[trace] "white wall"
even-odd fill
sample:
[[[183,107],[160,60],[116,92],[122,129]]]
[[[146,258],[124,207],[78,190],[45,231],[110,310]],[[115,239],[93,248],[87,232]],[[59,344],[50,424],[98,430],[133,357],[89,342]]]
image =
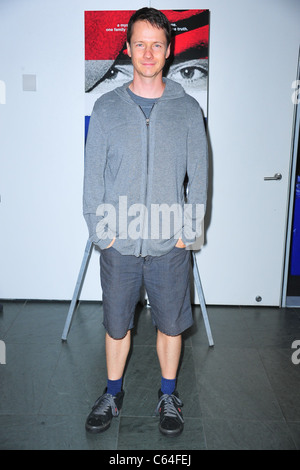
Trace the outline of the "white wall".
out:
[[[84,11],[107,9],[107,2],[87,0],[0,0],[0,79],[6,84],[6,102],[0,106],[0,298],[71,299],[87,238],[87,231],[81,210],[83,168],[84,110]],[[109,9],[137,9],[147,4],[161,9],[208,8],[211,12],[209,100],[209,131],[213,148],[215,188],[212,202],[213,214],[221,214],[225,209],[223,176],[228,170],[228,159],[232,148],[242,140],[248,140],[251,151],[256,153],[260,140],[252,141],[247,130],[234,112],[228,117],[228,110],[240,108],[247,99],[247,110],[259,116],[259,107],[264,105],[264,97],[274,93],[271,82],[277,68],[268,68],[269,63],[288,68],[282,88],[285,92],[295,78],[299,43],[300,2],[296,0],[207,0],[201,5],[198,1],[168,0],[145,2],[132,0],[124,6],[123,1],[110,0]],[[204,248],[204,270],[201,274],[208,303],[214,303],[214,243]],[[81,298],[92,300],[102,298],[99,283],[98,256],[93,253]],[[37,92],[22,92],[22,74],[35,74],[37,78]],[[283,123],[282,139],[288,152],[291,139],[291,122]],[[217,216],[213,218],[208,230],[210,238],[216,245],[219,229]],[[275,93],[267,105],[274,107],[274,113],[279,113]],[[271,132],[263,137],[267,140],[273,138]],[[272,56],[270,63],[266,52]]]

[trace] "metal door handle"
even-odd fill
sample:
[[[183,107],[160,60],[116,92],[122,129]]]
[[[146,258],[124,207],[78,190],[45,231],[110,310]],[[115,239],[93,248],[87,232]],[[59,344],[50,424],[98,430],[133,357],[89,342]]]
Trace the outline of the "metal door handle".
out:
[[[276,173],[273,177],[264,177],[264,180],[280,180],[282,179],[282,175],[280,173]]]

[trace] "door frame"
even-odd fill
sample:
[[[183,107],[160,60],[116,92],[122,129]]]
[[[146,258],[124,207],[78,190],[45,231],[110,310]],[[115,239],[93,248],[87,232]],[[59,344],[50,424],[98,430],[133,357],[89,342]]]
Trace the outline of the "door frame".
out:
[[[287,295],[290,256],[291,248],[292,230],[294,206],[294,192],[296,177],[296,169],[297,163],[298,147],[300,144],[299,140],[300,124],[300,113],[299,109],[300,97],[299,89],[300,83],[300,49],[299,47],[298,61],[297,76],[295,82],[294,81],[291,88],[295,90],[291,98],[294,103],[294,113],[291,148],[291,163],[289,189],[289,204],[288,208],[287,231],[284,265],[283,283],[282,294],[281,307],[300,307],[300,296],[298,297],[289,298]],[[296,93],[298,90],[298,96]]]

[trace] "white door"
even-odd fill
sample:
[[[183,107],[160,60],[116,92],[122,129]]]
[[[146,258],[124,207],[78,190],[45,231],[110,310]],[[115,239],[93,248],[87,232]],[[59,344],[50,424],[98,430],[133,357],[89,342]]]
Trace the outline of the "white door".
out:
[[[205,297],[208,304],[247,305],[280,305],[285,247],[287,202],[289,173],[289,153],[282,150],[279,139],[275,139],[277,143],[270,143],[269,154],[272,154],[272,159],[266,159],[263,153],[267,150],[262,148],[261,153],[252,156],[246,148],[239,162],[235,161],[226,167],[221,164],[220,174],[215,174],[214,183],[220,188],[213,198],[213,205],[210,224],[207,229],[207,243],[197,255],[198,265],[203,285]],[[277,173],[282,175],[281,179],[265,180],[264,177],[272,177]]]

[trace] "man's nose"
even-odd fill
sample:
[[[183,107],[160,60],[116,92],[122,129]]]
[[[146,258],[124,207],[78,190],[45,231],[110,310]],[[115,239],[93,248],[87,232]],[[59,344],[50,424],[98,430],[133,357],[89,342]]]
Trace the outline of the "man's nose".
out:
[[[150,45],[145,47],[144,56],[149,58],[153,56],[153,52],[151,47]]]

